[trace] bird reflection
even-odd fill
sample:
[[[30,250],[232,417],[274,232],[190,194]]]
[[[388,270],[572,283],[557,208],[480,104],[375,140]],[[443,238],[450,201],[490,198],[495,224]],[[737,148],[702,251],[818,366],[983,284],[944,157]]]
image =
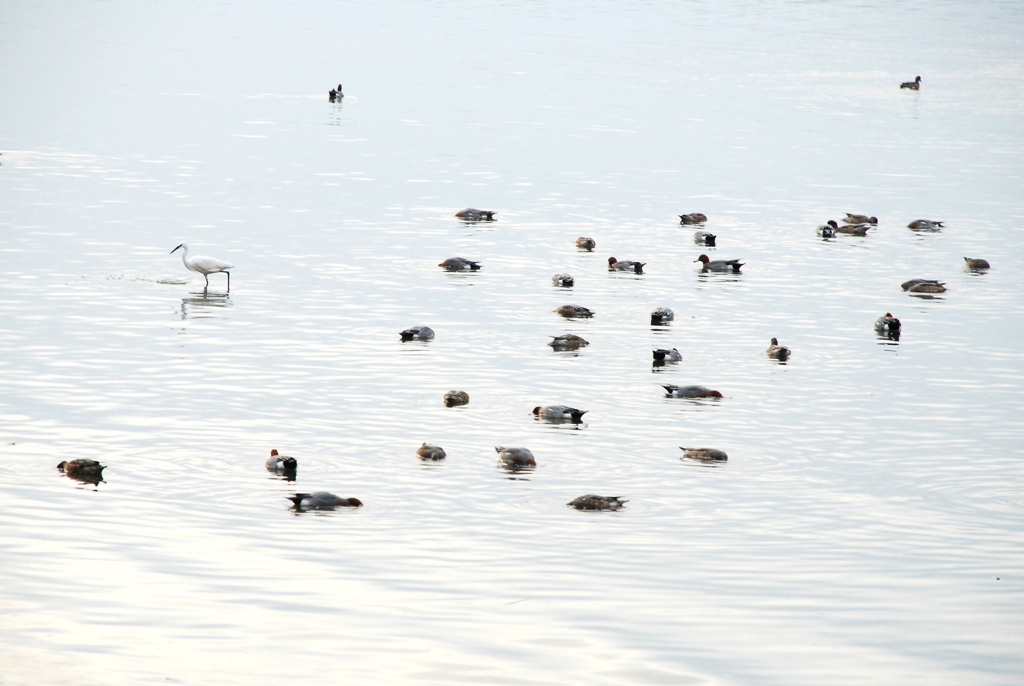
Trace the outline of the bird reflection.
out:
[[[705,280],[714,279],[715,281],[738,282],[741,280],[742,272],[716,272],[708,270],[702,270],[697,273],[698,279]]]
[[[81,483],[94,485],[98,486],[99,483],[106,483],[101,474],[97,473],[96,474],[76,473],[65,473],[65,476],[70,479]]]
[[[526,477],[533,472],[536,467],[527,467],[504,464],[499,464],[498,469],[505,473],[504,479],[514,481],[530,481],[530,479]]]
[[[351,124],[351,119],[344,119],[343,104],[343,100],[340,98],[332,102],[332,105],[327,118],[327,126],[345,126]]]
[[[536,415],[533,418],[535,421],[545,425],[552,429],[561,430],[572,430],[579,431],[588,426],[588,424],[580,420],[576,420],[569,418],[553,418]]]
[[[204,318],[213,318],[217,316],[213,311],[207,311],[207,308],[226,308],[231,306],[230,295],[226,293],[212,293],[205,291],[191,293],[191,297],[183,298],[181,302],[181,320]]]
[[[897,329],[896,331],[892,331],[878,332],[877,335],[878,341],[880,345],[891,346],[898,346],[901,334]]]
[[[689,459],[685,457],[681,458],[682,462],[688,465],[699,468],[707,468],[712,469],[725,467],[729,464],[724,461],[712,461],[697,459]]]
[[[286,480],[288,482],[294,482],[297,478],[297,467],[295,463],[288,464],[287,463],[273,467],[267,466],[267,470],[275,476],[269,478]]]

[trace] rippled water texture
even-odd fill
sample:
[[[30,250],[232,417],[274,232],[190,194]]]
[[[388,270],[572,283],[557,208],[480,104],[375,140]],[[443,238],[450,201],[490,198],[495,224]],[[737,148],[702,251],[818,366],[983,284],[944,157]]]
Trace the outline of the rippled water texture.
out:
[[[72,4],[46,2],[9,5],[0,24],[0,428],[0,684],[283,684],[321,674],[338,683],[649,684],[1013,684],[1023,672],[1024,288],[1023,10],[1018,3],[542,3]],[[179,243],[234,264],[230,294],[222,274],[211,275],[209,289],[169,251]],[[852,211],[880,218],[866,237],[817,238],[814,227]],[[364,501],[361,508],[297,513],[285,496],[323,490]],[[98,485],[64,477],[54,465],[81,457],[109,465]],[[576,512],[565,503],[588,492],[629,499],[618,512]],[[589,410],[581,424],[540,422],[530,410],[554,403]],[[530,448],[538,466],[517,472],[499,468],[495,446]],[[677,214],[704,212],[717,247],[695,246]],[[299,460],[294,482],[263,468],[272,447]],[[699,254],[745,261],[741,274],[699,272]],[[717,388],[723,399],[668,398],[661,384]],[[946,282],[945,294],[908,294],[899,284],[917,276]],[[890,311],[904,323],[898,342],[875,334],[873,321]],[[685,460],[679,446],[726,450],[726,463]],[[465,206],[498,211],[495,222],[465,223],[451,216]],[[477,272],[445,273],[437,263],[456,255],[482,262]],[[434,328],[434,340],[401,343],[398,332],[416,324]],[[445,447],[447,459],[423,464],[415,452],[424,441]],[[608,271],[611,256],[646,263],[643,274]],[[552,310],[567,303],[595,310],[591,319],[565,319]],[[653,367],[653,348],[679,348],[683,361]],[[570,332],[591,344],[557,351],[547,342]],[[784,363],[764,353],[772,336],[794,351]],[[946,222],[934,233],[906,228],[918,217]],[[653,308],[671,307],[675,321],[651,326]],[[467,391],[468,405],[445,407],[448,390]],[[991,270],[967,271],[964,256],[988,258]],[[552,286],[556,271],[575,275],[573,288]],[[329,104],[326,91],[341,80],[346,97]],[[580,235],[596,239],[594,253],[574,247]],[[921,74],[919,93],[897,87]]]

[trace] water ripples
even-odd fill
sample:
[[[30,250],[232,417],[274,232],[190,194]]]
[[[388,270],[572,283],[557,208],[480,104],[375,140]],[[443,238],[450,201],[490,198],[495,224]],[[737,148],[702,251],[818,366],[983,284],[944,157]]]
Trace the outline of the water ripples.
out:
[[[1019,135],[985,143],[1020,106],[1018,91],[969,86],[979,72],[953,72],[948,83],[912,95],[876,85],[892,78],[882,67],[806,67],[807,50],[769,47],[795,34],[845,36],[813,8],[756,11],[782,35],[765,44],[704,8],[662,7],[667,26],[685,16],[720,39],[670,66],[664,41],[637,29],[649,10],[585,13],[556,6],[502,9],[527,48],[515,65],[426,63],[479,86],[481,98],[399,97],[368,79],[365,94],[324,108],[323,95],[245,94],[245,113],[224,93],[183,96],[169,84],[159,98],[166,143],[126,130],[119,146],[149,151],[123,155],[83,140],[2,152],[0,180],[11,200],[0,214],[2,445],[4,629],[18,658],[0,650],[0,669],[18,681],[30,663],[57,684],[87,672],[108,683],[273,683],[344,664],[346,679],[430,682],[850,683],[936,680],[989,684],[1012,682],[1018,632],[1024,358],[1022,339],[1020,203],[1003,185],[1019,175]],[[603,88],[620,78],[614,105],[587,97],[539,100],[504,69],[531,70],[531,88],[547,93],[580,56],[591,54]],[[198,281],[168,250],[183,238],[235,264],[231,293]],[[630,59],[595,53],[574,29],[605,20],[628,24]],[[866,237],[818,238],[814,228],[830,217],[869,210],[883,219]],[[286,496],[323,490],[364,501],[362,508],[297,513]],[[55,464],[80,457],[109,465],[97,485],[62,476]],[[566,503],[587,492],[629,499],[617,512],[577,512]],[[521,12],[562,22],[558,48],[515,23]],[[531,409],[552,403],[589,410],[580,424],[541,422]],[[536,468],[501,468],[494,446],[529,447]],[[294,482],[263,468],[272,447],[299,459]],[[464,223],[451,215],[466,202],[499,210],[496,222]],[[709,386],[723,399],[668,398],[661,384]],[[740,274],[700,272],[699,254],[746,262]],[[905,293],[899,284],[917,276],[946,282],[943,294]],[[886,311],[903,321],[899,341],[877,335],[872,323]],[[724,449],[727,463],[686,460],[679,446]],[[483,263],[479,272],[444,272],[437,263],[456,254]],[[437,331],[431,342],[401,342],[398,331],[421,323]],[[647,263],[642,275],[608,270],[610,255]],[[587,338],[586,347],[557,351],[547,343],[564,332]],[[552,310],[569,302],[595,310],[592,319],[565,319]],[[415,452],[423,441],[445,447],[447,459],[424,463]],[[764,354],[772,336],[794,351],[784,363]],[[683,360],[655,367],[655,348],[679,348]],[[911,231],[910,219],[946,219],[941,231]],[[469,392],[469,405],[449,408],[441,400],[450,389]],[[679,212],[708,213],[707,227],[679,225]],[[987,273],[964,269],[963,255],[991,260]],[[717,247],[693,244],[698,227],[719,235]],[[655,307],[672,307],[675,321],[651,326]],[[571,289],[551,285],[558,271],[575,276]],[[580,235],[597,240],[593,253],[575,248]]]

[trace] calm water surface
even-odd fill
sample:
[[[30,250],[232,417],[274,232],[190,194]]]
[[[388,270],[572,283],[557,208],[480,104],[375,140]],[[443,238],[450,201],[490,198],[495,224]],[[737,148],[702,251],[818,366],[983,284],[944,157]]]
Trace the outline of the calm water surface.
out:
[[[339,683],[650,684],[1016,684],[1024,671],[1024,304],[1024,128],[1024,9],[1017,3],[574,3],[466,3],[173,4],[14,2],[0,22],[0,345],[0,684],[280,684],[322,673]],[[230,295],[216,274],[209,289],[169,251],[181,241],[235,265]],[[321,489],[364,500],[361,510],[297,514],[284,496]],[[850,211],[880,217],[869,236],[820,240],[814,227]],[[53,465],[80,457],[109,465],[98,486],[64,478]],[[539,466],[516,474],[497,469],[494,445],[530,447]],[[530,408],[562,403],[590,410],[583,425],[539,423]],[[564,504],[585,492],[629,498],[618,513],[579,513]],[[719,247],[695,247],[676,214],[703,211]],[[723,400],[669,399],[660,384],[700,384],[721,390]],[[730,461],[714,466],[682,461],[679,445],[726,449]],[[271,447],[300,461],[295,483],[262,468]],[[746,261],[742,274],[700,274],[699,253]],[[905,294],[898,284],[912,277],[943,279],[950,290],[935,296]],[[899,342],[877,337],[871,324],[888,310],[904,322]],[[498,210],[497,222],[466,225],[451,216],[465,205]],[[436,263],[455,254],[483,262],[479,273],[445,274]],[[592,344],[575,352],[553,351],[548,337],[572,331]],[[608,272],[609,256],[648,262],[643,276]],[[422,465],[414,451],[424,440],[446,448],[446,461]],[[571,302],[597,311],[591,320],[564,320],[551,310]],[[401,344],[398,330],[427,323],[436,340]],[[678,347],[683,362],[652,368],[654,347]],[[763,354],[772,335],[795,351],[786,364]],[[452,388],[470,393],[470,405],[447,409],[440,398]],[[677,312],[674,323],[651,327],[648,312],[663,305]],[[946,221],[935,234],[905,228],[917,217]],[[966,271],[963,256],[988,258],[989,272]],[[552,287],[552,273],[574,273],[574,288]],[[332,105],[325,92],[340,79],[348,96]],[[593,254],[574,248],[584,234],[598,241]],[[920,93],[897,88],[921,73]]]

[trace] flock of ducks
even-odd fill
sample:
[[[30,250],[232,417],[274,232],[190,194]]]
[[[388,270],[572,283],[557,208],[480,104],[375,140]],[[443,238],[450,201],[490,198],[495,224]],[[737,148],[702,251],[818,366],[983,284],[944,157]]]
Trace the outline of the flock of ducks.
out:
[[[340,507],[360,507],[363,503],[356,497],[342,497],[327,492],[299,493],[287,497],[296,511],[331,510]],[[830,240],[840,234],[864,236],[878,225],[878,217],[848,213],[841,223],[831,219],[817,228],[817,235]],[[186,269],[203,274],[208,288],[208,274],[226,273],[229,290],[231,264],[211,257],[190,255],[187,243],[182,242],[172,252],[182,249],[182,260]],[[56,467],[69,477],[84,482],[99,484],[105,466],[92,459],[76,459],[62,462]],[[500,467],[512,470],[536,467],[536,458],[527,447],[495,447]],[[587,411],[563,405],[533,407],[532,413],[540,420],[580,424]],[[618,510],[628,501],[620,497],[589,494],[571,500],[567,505],[579,510]],[[720,391],[697,385],[683,386],[664,384],[667,397],[698,399],[719,399],[724,397]],[[297,459],[279,454],[275,448],[264,465],[268,470],[291,481],[296,479]],[[693,262],[701,262],[701,271],[740,273],[744,263],[737,259],[712,260],[704,253]],[[917,294],[941,293],[946,291],[945,283],[934,279],[914,278],[900,284],[904,291]],[[683,458],[709,462],[727,462],[728,455],[719,449],[681,447]],[[887,312],[876,320],[874,327],[878,334],[893,340],[899,340],[902,327],[898,318]],[[449,272],[478,271],[484,266],[476,261],[460,257],[449,257],[437,265]],[[551,337],[549,345],[558,350],[574,350],[589,345],[588,341],[574,333]],[[429,326],[419,325],[400,331],[401,341],[431,341],[436,335]],[[643,274],[644,262],[608,257],[608,270]],[[497,212],[467,208],[454,214],[465,222],[493,222]],[[566,318],[590,318],[595,313],[587,307],[566,303],[553,311]],[[423,460],[437,461],[447,458],[444,448],[423,442],[416,454]],[[657,366],[683,360],[677,348],[653,350],[653,364]],[[784,363],[793,352],[773,337],[765,353],[770,358]],[[447,407],[466,405],[471,399],[466,391],[452,390],[444,394],[443,401]],[[943,221],[918,219],[907,224],[911,230],[935,232],[943,228]],[[673,322],[675,315],[669,307],[659,307],[651,312],[651,325]],[[701,212],[679,215],[680,225],[701,225],[709,219]],[[693,241],[699,245],[715,246],[717,237],[700,228],[693,235]],[[552,283],[560,288],[574,286],[574,277],[566,272],[552,275]],[[965,265],[972,270],[989,269],[991,265],[985,259],[964,257]],[[578,249],[590,252],[598,246],[592,237],[579,237],[575,244]],[[918,88],[911,81],[909,87]]]
[[[848,213],[841,223],[831,219],[817,228],[816,234],[826,240],[841,235],[865,236],[878,225],[878,217]],[[332,510],[338,507],[359,507],[364,504],[355,497],[344,498],[328,492],[313,492],[287,496],[296,511]],[[232,264],[210,257],[189,254],[189,246],[183,241],[170,252],[181,249],[184,267],[203,275],[208,289],[210,274],[225,273],[229,292]],[[92,458],[60,462],[56,467],[68,477],[84,482],[98,484],[106,467]],[[537,466],[536,459],[528,448],[499,446],[495,448],[500,466],[513,470]],[[575,498],[566,505],[579,510],[617,511],[628,501],[620,497],[589,494]],[[533,415],[546,421],[580,423],[587,411],[562,405],[532,408]],[[295,480],[298,466],[295,457],[281,455],[274,449],[265,464],[266,469],[291,481]],[[721,392],[698,385],[680,386],[667,384],[662,386],[668,396],[683,398],[724,398]],[[700,262],[702,271],[739,273],[744,264],[739,259],[713,260],[701,253],[695,262]],[[908,293],[941,293],[946,291],[945,283],[934,279],[914,278],[900,285]],[[874,326],[878,334],[898,341],[902,329],[900,319],[887,312],[877,319]],[[681,447],[684,458],[710,462],[726,462],[729,455],[718,449]],[[479,262],[459,257],[449,257],[437,265],[448,271],[477,271],[483,267]],[[553,336],[549,345],[558,350],[575,350],[590,343],[576,334]],[[494,222],[496,211],[466,208],[455,213],[455,217],[468,222]],[[431,341],[436,335],[429,326],[414,326],[400,332],[401,341]],[[642,274],[646,263],[608,257],[608,270]],[[567,303],[553,311],[566,318],[590,318],[594,313],[589,308]],[[444,448],[424,442],[416,452],[422,460],[438,461],[447,458]],[[653,350],[654,365],[682,361],[682,355],[676,348]],[[784,362],[793,354],[773,336],[766,352],[767,357]],[[917,231],[937,232],[943,228],[943,221],[918,219],[908,223],[908,228]],[[470,396],[464,391],[451,390],[442,397],[446,407],[468,405]],[[650,313],[652,326],[674,320],[673,310],[660,306]],[[717,236],[701,229],[692,234],[694,243],[715,248]],[[703,225],[709,218],[702,212],[678,215],[681,225]],[[964,257],[966,268],[974,270],[990,269],[991,265],[985,259]],[[556,287],[574,286],[574,276],[559,272],[551,278]],[[579,250],[594,251],[597,242],[591,237],[579,237],[575,244]],[[900,89],[920,90],[921,76],[901,84]],[[334,102],[343,98],[342,84],[329,90],[329,101]]]

